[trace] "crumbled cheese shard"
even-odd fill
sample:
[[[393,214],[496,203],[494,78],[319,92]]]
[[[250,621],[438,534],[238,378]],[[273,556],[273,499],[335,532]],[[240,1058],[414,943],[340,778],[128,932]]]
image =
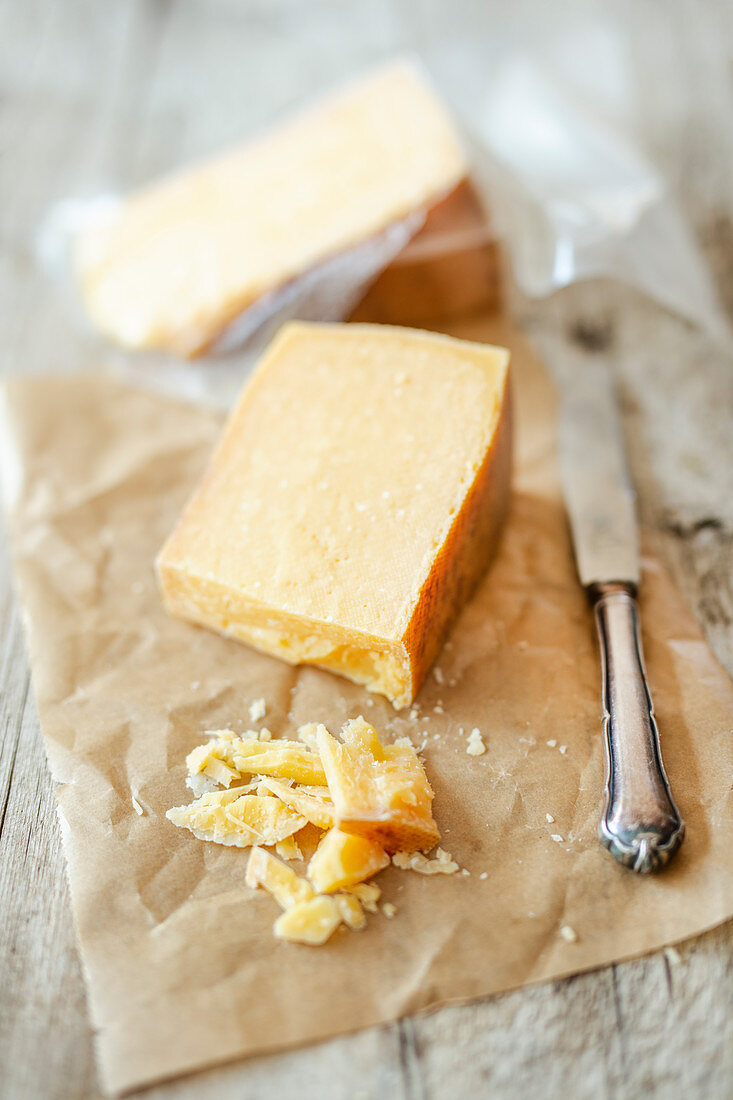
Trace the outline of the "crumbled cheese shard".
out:
[[[567,751],[567,745],[560,745],[558,750],[563,756]]]
[[[326,942],[342,921],[340,908],[336,900],[330,896],[321,895],[297,903],[280,915],[273,926],[276,938],[293,942],[317,946]]]
[[[549,813],[546,813],[546,819],[547,823],[554,823],[555,819],[553,815]]]
[[[578,938],[579,938],[577,933],[570,925],[563,925],[560,929],[560,935],[562,939],[569,943],[577,942]]]
[[[330,893],[361,882],[370,877],[389,864],[389,857],[378,843],[363,837],[346,833],[337,828],[332,828],[324,837],[309,862],[307,872],[308,878],[318,893]]]
[[[455,190],[467,174],[467,164],[455,127],[418,68],[403,62],[384,66],[234,149],[166,178],[126,198],[107,216],[82,231],[76,243],[75,261],[86,307],[96,327],[126,347],[163,349],[190,356],[205,350],[243,310],[310,270],[383,233],[412,214],[418,229],[422,212]]]
[[[313,752],[318,753],[318,748],[317,741],[319,729],[324,728],[321,723],[307,723],[300,726],[297,731],[297,738],[308,746]]]
[[[417,753],[407,738],[399,739],[392,745],[382,746],[373,727],[360,717],[344,724],[340,743],[325,728],[318,732],[318,745],[334,807],[336,824],[345,831],[364,836],[381,844],[387,851],[429,849],[440,839],[432,813],[433,792]]]
[[[298,860],[303,860],[303,854],[294,836],[290,836],[276,843],[276,851],[278,856],[287,861]]]
[[[479,876],[480,880],[484,880],[488,878],[488,872],[484,871]]]
[[[509,499],[510,450],[509,352],[436,334],[378,325],[317,325],[293,321],[281,328],[235,406],[207,471],[158,557],[157,569],[167,610],[293,664],[315,665],[347,677],[390,699],[397,708],[410,706],[461,607],[487,567]],[[408,364],[412,372],[410,402],[394,402],[393,377]],[[365,511],[349,511],[350,524],[344,523],[346,501],[365,504]],[[232,537],[232,516],[237,516],[237,538]],[[423,491],[415,491],[415,477],[422,478]],[[410,443],[408,427],[420,426]],[[382,495],[386,483],[392,493],[386,502]]]
[[[479,729],[474,727],[469,736],[466,751],[468,755],[477,756],[485,753],[486,748]]]
[[[338,893],[333,896],[338,908],[343,922],[350,928],[357,931],[361,930],[366,926],[367,920],[362,906],[357,897],[352,894],[346,893]]]
[[[302,787],[289,787],[286,783],[273,779],[265,779],[262,784],[264,788],[270,791],[295,811],[300,814],[313,824],[322,829],[330,829],[334,823],[334,808],[330,798],[328,787],[306,789]]]
[[[283,740],[263,743],[253,738],[243,738],[232,736],[219,738],[193,750],[186,759],[189,775],[202,773],[225,786],[247,774],[255,774],[293,780],[300,783],[325,785],[325,773],[317,754],[309,750],[300,742]]]
[[[188,829],[200,839],[228,846],[245,847],[260,844],[275,844],[296,832],[305,825],[307,819],[295,813],[277,799],[252,795],[242,795],[237,788],[205,794],[187,806],[175,807],[167,811],[167,817],[174,825]]]
[[[251,703],[249,707],[249,716],[251,721],[257,721],[264,717],[267,709],[265,698],[258,698]]]
[[[563,836],[559,834],[551,834],[551,838],[554,842],[558,843],[562,843],[564,840]]]
[[[396,915],[397,909],[395,905],[391,903],[387,902],[383,904],[382,909],[383,914],[389,919],[391,919]]]
[[[459,869],[459,865],[455,862],[450,854],[439,847],[435,854],[435,858],[431,859],[422,853],[401,851],[395,852],[392,857],[392,862],[401,869],[412,870],[424,875],[443,874],[455,874]]]
[[[367,912],[377,913],[377,904],[381,896],[381,889],[376,884],[364,882],[358,883],[348,888],[347,892],[356,897]]]
[[[254,889],[261,887],[270,893],[284,910],[301,902],[309,900],[314,897],[314,891],[308,882],[263,848],[253,847],[250,854],[245,880],[247,885]]]
[[[551,739],[546,741],[547,746],[552,748],[556,747],[557,743],[557,739]]]

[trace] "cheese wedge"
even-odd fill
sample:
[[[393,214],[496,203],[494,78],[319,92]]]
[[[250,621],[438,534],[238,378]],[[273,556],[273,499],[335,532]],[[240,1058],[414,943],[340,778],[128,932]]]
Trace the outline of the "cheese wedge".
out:
[[[164,602],[171,613],[217,630],[293,664],[309,663],[340,673],[391,699],[397,708],[410,703],[440,649],[450,625],[488,564],[508,499],[510,464],[509,354],[506,350],[411,330],[383,326],[289,324],[280,331],[239,400],[205,476],[157,560]]]
[[[76,248],[76,265],[86,308],[98,329],[127,347],[166,349],[188,356],[203,351],[245,308],[321,263],[377,235],[412,212],[432,206],[467,175],[467,165],[454,128],[443,107],[415,68],[400,62],[387,66],[249,143],[128,197],[114,215],[84,231]]]
[[[389,852],[431,849],[441,838],[432,814],[433,792],[416,751],[407,738],[383,747],[373,728],[360,717],[345,724],[340,742],[324,729],[319,734],[319,748],[334,805],[334,816],[339,829],[377,842]]]

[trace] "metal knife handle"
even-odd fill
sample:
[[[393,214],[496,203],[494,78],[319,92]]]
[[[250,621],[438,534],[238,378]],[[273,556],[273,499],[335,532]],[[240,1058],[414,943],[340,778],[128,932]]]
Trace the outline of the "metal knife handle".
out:
[[[603,682],[604,729],[606,752],[606,781],[603,813],[599,827],[599,839],[619,862],[639,873],[648,873],[664,866],[678,848],[684,837],[685,826],[672,797],[661,759],[658,731],[645,672],[639,626],[639,614],[633,584],[592,585],[589,592],[594,608],[600,646]]]

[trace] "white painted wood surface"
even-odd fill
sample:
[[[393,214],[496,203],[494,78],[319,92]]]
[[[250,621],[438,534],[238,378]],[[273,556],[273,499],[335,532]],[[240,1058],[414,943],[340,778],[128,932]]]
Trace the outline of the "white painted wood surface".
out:
[[[433,19],[446,20],[446,10],[478,36],[505,20],[532,19],[542,0],[513,5],[428,2],[300,0],[6,0],[0,7],[1,142],[2,146],[0,296],[1,369],[34,371],[100,366],[115,355],[86,331],[63,289],[50,287],[33,260],[33,236],[44,213],[54,200],[104,183],[126,187],[242,134],[292,102],[296,94],[397,50],[421,45]],[[291,1098],[436,1100],[449,1096],[717,1099],[733,1094],[732,982],[730,925],[670,951],[570,979],[435,1013],[313,1047],[231,1066],[151,1090],[155,1100]],[[517,309],[529,333],[549,355],[608,353],[618,372],[631,462],[644,515],[721,660],[733,670],[733,446],[733,356],[678,320],[621,287],[584,286],[539,304],[517,299]],[[99,1096],[49,775],[46,768],[7,556],[0,563],[0,1095],[18,1100],[88,1098]],[[677,79],[661,86],[642,77],[639,112],[647,143],[666,172],[715,273],[720,296],[733,315],[733,86],[733,6],[725,0],[670,0],[649,5],[619,5],[641,59],[666,49]]]

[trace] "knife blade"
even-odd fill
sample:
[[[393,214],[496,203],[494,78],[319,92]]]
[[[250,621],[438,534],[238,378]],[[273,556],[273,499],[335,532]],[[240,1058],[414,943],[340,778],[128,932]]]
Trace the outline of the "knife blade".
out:
[[[680,846],[686,829],[672,796],[662,761],[659,736],[643,658],[637,593],[640,579],[638,535],[634,496],[624,456],[620,419],[609,367],[600,356],[586,359],[571,376],[566,370],[561,386],[560,427],[560,472],[579,578],[594,610],[601,658],[603,718],[606,770],[603,807],[599,828],[599,840],[619,862],[643,874],[663,867]]]

